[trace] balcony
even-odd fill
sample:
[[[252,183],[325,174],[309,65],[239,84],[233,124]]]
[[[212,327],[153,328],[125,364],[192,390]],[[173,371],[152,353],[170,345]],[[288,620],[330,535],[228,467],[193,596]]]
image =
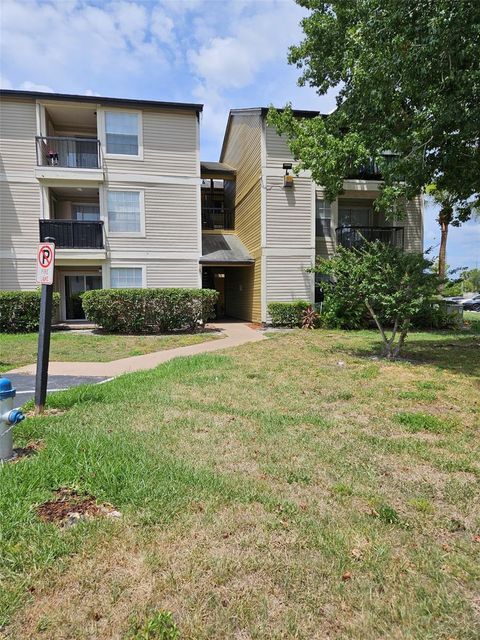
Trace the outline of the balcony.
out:
[[[104,249],[103,221],[87,221],[46,219],[48,220],[39,220],[40,230],[40,241],[43,242],[48,237],[54,238],[57,249],[87,249],[100,250]]]
[[[356,226],[341,226],[336,229],[336,236],[337,244],[349,249],[355,248],[358,249],[366,242],[378,241],[402,249],[404,248],[404,227]]]
[[[101,169],[101,164],[100,141],[96,138],[68,137],[54,137],[50,136],[46,137],[36,136],[36,150],[37,166],[42,167],[52,167],[74,169]]]
[[[378,181],[382,180],[382,175],[380,167],[378,163],[371,160],[362,166],[355,170],[347,176],[347,179],[377,180]],[[386,154],[381,157],[385,163],[388,164],[395,160],[397,156],[393,154]]]
[[[235,218],[233,209],[219,208],[217,207],[213,208],[202,208],[202,230],[233,230],[235,227]]]

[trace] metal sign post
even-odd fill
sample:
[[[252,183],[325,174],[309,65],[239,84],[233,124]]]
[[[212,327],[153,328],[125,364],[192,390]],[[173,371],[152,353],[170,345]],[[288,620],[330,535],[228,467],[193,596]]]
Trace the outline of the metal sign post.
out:
[[[45,242],[39,244],[37,250],[37,275],[36,282],[42,285],[40,309],[37,361],[35,391],[35,414],[40,414],[43,412],[46,399],[47,386],[52,312],[54,271],[55,247],[55,240],[47,237]]]

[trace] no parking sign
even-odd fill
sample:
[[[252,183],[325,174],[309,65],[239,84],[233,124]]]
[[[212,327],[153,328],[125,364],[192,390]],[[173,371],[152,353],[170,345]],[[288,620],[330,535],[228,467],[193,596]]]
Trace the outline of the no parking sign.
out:
[[[36,281],[39,284],[49,285],[53,284],[54,270],[55,244],[46,242],[37,244],[37,258]]]

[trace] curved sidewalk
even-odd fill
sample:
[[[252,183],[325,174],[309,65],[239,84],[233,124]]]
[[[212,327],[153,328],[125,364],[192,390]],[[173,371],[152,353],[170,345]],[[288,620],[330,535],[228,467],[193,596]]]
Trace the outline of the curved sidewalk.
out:
[[[187,356],[211,352],[265,339],[263,333],[250,327],[242,322],[209,323],[208,327],[221,330],[226,337],[189,346],[175,348],[121,359],[108,362],[49,362],[49,375],[67,375],[99,377],[114,377],[126,373],[154,368],[160,364],[180,356]],[[37,365],[33,364],[11,370],[5,374],[13,373],[30,374],[35,375]]]

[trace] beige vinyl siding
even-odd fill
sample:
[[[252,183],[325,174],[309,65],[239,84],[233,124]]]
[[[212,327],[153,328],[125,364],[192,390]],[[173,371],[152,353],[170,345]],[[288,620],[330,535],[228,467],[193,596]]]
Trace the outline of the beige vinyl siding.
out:
[[[423,252],[423,219],[422,196],[419,196],[408,203],[407,206],[406,216],[404,220],[398,221],[397,226],[404,226],[404,247],[406,251],[413,252]]]
[[[15,258],[13,255],[12,258],[0,258],[0,290],[35,290],[38,286],[35,280],[35,249],[32,249],[32,253],[31,258]]]
[[[151,175],[198,177],[200,173],[199,159],[197,151],[198,131],[198,120],[195,112],[161,111],[142,110],[143,134],[143,160],[109,157],[104,159],[104,165],[107,172],[132,173]],[[115,111],[111,107],[103,106],[104,111]],[[106,153],[105,147],[102,153]]]
[[[261,315],[261,257],[260,253],[261,239],[261,146],[262,126],[260,112],[256,114],[245,115],[233,114],[229,128],[228,137],[221,160],[236,169],[235,200],[235,232],[255,260],[255,265],[251,268],[253,272],[253,283],[249,274],[246,286],[245,304],[247,308],[244,315],[237,315],[248,320],[260,321]]]
[[[308,268],[312,266],[312,259],[307,256],[270,256],[266,256],[266,295],[267,305],[271,302],[289,302],[301,299],[306,300],[313,300],[313,274],[305,271]]]
[[[288,146],[284,135],[279,136],[274,128],[267,126],[266,129],[266,165],[270,168],[282,168],[283,162],[293,162],[293,156]]]
[[[145,237],[113,236],[107,235],[108,249],[118,251],[183,251],[200,253],[197,210],[198,186],[186,184],[160,184],[156,185],[136,184],[132,182],[114,182],[107,185],[109,190],[136,189],[144,192],[145,220]]]
[[[33,253],[35,246],[39,239],[40,197],[40,189],[39,184],[15,182],[0,182],[0,212],[1,216],[0,233],[0,249],[4,251],[23,251],[31,249]]]
[[[267,204],[266,227],[266,243],[268,247],[272,247],[307,248],[312,246],[312,227],[314,216],[312,209],[312,193],[311,178],[295,178],[294,187],[285,189],[283,185],[283,177],[267,177]]]
[[[146,263],[146,279],[147,287],[176,287],[199,288],[199,269],[198,262],[194,260],[158,260]],[[124,266],[128,266],[125,262]]]
[[[19,173],[34,177],[34,169],[36,162],[35,138],[36,134],[36,106],[33,100],[26,101],[9,98],[1,98],[0,103],[0,174],[6,174]]]

